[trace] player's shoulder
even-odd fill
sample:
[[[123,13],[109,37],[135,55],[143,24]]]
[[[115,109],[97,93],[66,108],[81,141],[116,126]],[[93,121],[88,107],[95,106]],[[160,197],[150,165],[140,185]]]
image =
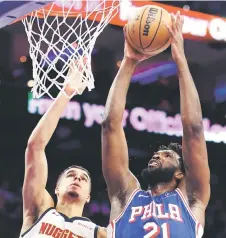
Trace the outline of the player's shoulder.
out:
[[[136,198],[142,198],[142,197],[144,198],[153,197],[152,192],[151,190],[146,190],[138,189],[134,192],[133,199]],[[166,192],[158,196],[163,197],[167,197],[174,196],[179,194],[178,189],[174,190],[171,191],[167,192]]]
[[[136,189],[134,192],[134,197],[149,197],[150,196],[150,192],[145,190],[140,189]]]
[[[63,213],[60,212],[55,209],[57,208],[51,207],[42,213],[38,220],[45,217],[49,219],[52,219],[61,217],[63,218],[65,222],[72,222],[76,223],[81,226],[85,228],[94,229],[97,225],[88,218],[83,216],[77,216],[70,218]]]
[[[98,226],[97,229],[97,237],[100,238],[106,238],[107,236],[107,228]]]
[[[77,230],[79,230],[91,237],[94,236],[94,237],[103,238],[108,237],[103,235],[106,233],[104,232],[104,228],[99,227],[96,223],[93,222],[90,218],[82,216],[77,216],[70,218],[68,217],[64,214],[60,212],[55,209],[52,209],[50,214],[55,216],[59,218],[60,217],[64,218],[64,222],[66,222],[73,223]],[[53,217],[52,219],[54,219]],[[57,220],[56,221],[57,223]]]
[[[131,193],[130,194],[127,201],[127,204],[131,204],[130,203],[135,201],[139,198],[144,197],[148,197],[150,196],[149,192],[141,189],[142,188],[138,188],[136,189]]]
[[[153,195],[152,196],[152,192],[153,191],[149,190],[136,189],[133,194],[132,197],[152,197]],[[177,189],[170,191],[164,193],[158,196],[165,197],[169,197],[175,195],[180,195],[181,193],[181,192],[177,187]]]
[[[92,222],[89,218],[83,217],[81,217],[77,219],[76,224],[82,228],[91,231],[89,232],[94,232],[93,234],[95,238],[106,238],[107,236],[107,229],[104,227],[98,226],[96,223]]]
[[[93,221],[86,217],[75,217],[71,220],[73,220],[78,224],[82,226],[84,226],[84,228],[92,228],[90,227],[95,228],[97,226]]]

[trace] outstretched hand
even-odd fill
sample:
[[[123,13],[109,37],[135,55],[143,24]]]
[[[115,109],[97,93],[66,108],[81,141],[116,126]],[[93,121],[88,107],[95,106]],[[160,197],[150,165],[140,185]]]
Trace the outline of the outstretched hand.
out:
[[[67,75],[68,80],[66,84],[65,85],[64,90],[67,95],[70,96],[74,95],[79,94],[81,95],[85,89],[87,85],[85,81],[83,80],[84,74],[84,68],[86,67],[87,59],[86,57],[83,57],[79,59],[72,59],[69,65],[69,69]],[[74,48],[77,48],[77,44],[75,42],[72,44]]]
[[[86,85],[82,80],[83,75],[81,67],[78,66],[78,64],[77,60],[72,60],[69,65],[68,75],[67,73],[68,80],[65,86],[64,90],[67,95],[70,96],[78,94],[82,94],[84,90],[86,87]]]
[[[184,20],[183,16],[180,15],[180,11],[177,11],[177,14],[171,14],[172,26],[173,27],[169,27],[167,24],[166,26],[168,30],[171,37],[171,45],[172,57],[176,62],[185,58],[184,49],[184,42],[182,28],[183,28]]]
[[[69,68],[68,75],[67,73],[68,80],[64,88],[65,93],[69,96],[75,95],[77,94],[81,95],[85,89],[87,85],[85,81],[84,83],[83,76],[83,70],[80,62],[79,64],[78,61],[79,60],[72,60],[70,63]],[[84,59],[82,60],[84,61]]]
[[[126,24],[123,30],[124,30],[125,43],[124,52],[124,57],[125,57],[129,58],[133,60],[137,63],[138,63],[151,57],[155,55],[149,55],[143,54],[139,52],[132,48],[128,42],[126,33],[126,29],[127,25]]]

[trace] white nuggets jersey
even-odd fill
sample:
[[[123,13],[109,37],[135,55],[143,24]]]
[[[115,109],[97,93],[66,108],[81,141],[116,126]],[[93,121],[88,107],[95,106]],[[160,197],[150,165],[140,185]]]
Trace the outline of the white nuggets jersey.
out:
[[[77,217],[69,218],[65,215],[56,211],[55,208],[50,208],[45,211],[33,225],[32,227],[23,234],[21,234],[21,238],[97,238],[98,226],[92,222],[87,218],[81,217]]]

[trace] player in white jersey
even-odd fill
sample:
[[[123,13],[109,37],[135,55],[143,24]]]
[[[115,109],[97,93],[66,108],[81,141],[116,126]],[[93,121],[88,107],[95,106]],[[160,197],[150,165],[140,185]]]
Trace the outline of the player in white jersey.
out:
[[[54,207],[54,202],[52,198],[45,188],[46,186],[48,174],[47,162],[45,152],[45,148],[49,141],[57,126],[58,122],[70,99],[60,92],[58,96],[46,113],[41,119],[29,138],[26,150],[25,159],[25,174],[23,188],[23,222],[20,237],[27,238],[73,238],[87,238],[96,237],[101,238],[106,236],[105,228],[97,226],[87,218],[82,217],[84,205],[90,201],[91,181],[90,176],[87,170],[79,166],[72,166],[63,171],[58,180],[55,191],[57,198],[57,203]],[[76,79],[81,76],[69,69],[69,75],[70,79],[68,83],[65,87],[65,92],[69,95],[75,93]],[[85,85],[81,85],[80,89],[81,93],[85,89]]]

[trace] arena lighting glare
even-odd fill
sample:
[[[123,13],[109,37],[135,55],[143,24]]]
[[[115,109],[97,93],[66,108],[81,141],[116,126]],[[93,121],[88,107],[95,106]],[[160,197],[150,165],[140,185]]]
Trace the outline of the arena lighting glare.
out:
[[[164,135],[182,137],[182,130],[181,117],[179,113],[173,116],[168,116],[165,112],[156,110],[148,109],[141,107],[136,107],[129,110],[125,110],[124,115],[123,122],[123,126],[126,127],[130,124],[133,129],[137,131],[144,131],[149,133],[162,134]],[[101,124],[103,118],[102,116],[104,112],[104,105],[91,104],[86,102],[81,103],[76,101],[71,101],[68,105],[61,118],[69,120],[80,121],[84,118],[84,126],[88,128]],[[208,118],[204,118],[203,121],[204,128],[206,141],[218,143],[222,142],[226,144],[226,127],[219,124],[213,124]],[[50,99],[40,98],[42,99],[33,99],[29,93],[28,104],[28,112],[32,114],[38,114],[43,115],[49,108],[53,101]]]
[[[169,77],[175,75],[177,72],[177,67],[175,63],[176,62],[161,62],[159,63],[151,64],[144,67],[141,67],[137,69],[132,77],[131,82],[135,83],[137,82],[142,85],[144,85],[152,83],[158,80],[159,80],[160,77]]]

